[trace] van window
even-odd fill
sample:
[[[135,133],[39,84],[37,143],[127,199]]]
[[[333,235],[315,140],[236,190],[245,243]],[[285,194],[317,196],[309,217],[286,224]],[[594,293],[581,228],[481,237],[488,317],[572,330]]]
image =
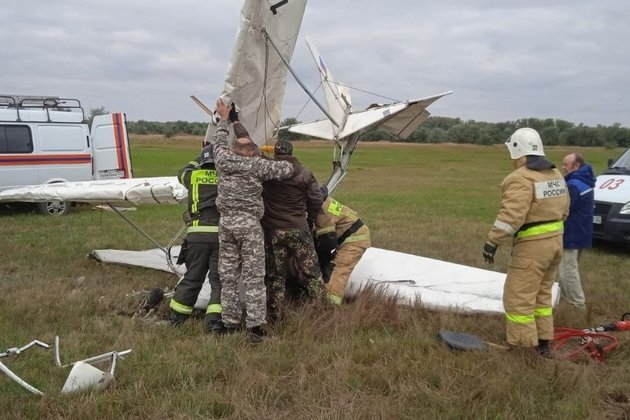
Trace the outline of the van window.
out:
[[[33,145],[31,133],[28,126],[4,125],[5,126],[0,125],[0,153],[33,153]]]
[[[39,144],[42,152],[75,152],[84,151],[87,146],[87,141],[82,126],[78,125],[39,125],[37,129]]]

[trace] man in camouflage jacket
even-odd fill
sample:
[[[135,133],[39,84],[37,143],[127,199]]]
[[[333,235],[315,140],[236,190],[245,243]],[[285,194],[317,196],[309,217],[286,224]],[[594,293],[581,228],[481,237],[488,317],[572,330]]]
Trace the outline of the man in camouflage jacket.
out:
[[[216,109],[220,119],[212,142],[216,167],[219,173],[219,184],[217,206],[221,215],[219,227],[220,254],[219,261],[219,272],[222,283],[222,316],[223,322],[228,331],[236,328],[241,323],[241,305],[238,288],[239,280],[245,287],[246,328],[252,341],[260,341],[264,335],[263,325],[266,317],[266,292],[264,283],[265,269],[264,237],[260,221],[265,211],[262,196],[262,181],[289,178],[294,171],[292,163],[264,159],[258,156],[256,144],[247,137],[241,137],[240,132],[246,132],[221,99],[217,99]],[[230,121],[235,123],[234,129],[238,137],[230,147],[228,143]]]

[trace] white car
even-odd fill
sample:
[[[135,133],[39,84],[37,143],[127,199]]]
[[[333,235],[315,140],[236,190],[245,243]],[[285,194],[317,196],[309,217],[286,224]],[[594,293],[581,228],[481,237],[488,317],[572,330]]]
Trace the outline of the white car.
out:
[[[603,174],[597,177],[595,189],[595,205],[593,221],[593,237],[604,241],[630,243],[630,147],[617,160],[613,162]]]

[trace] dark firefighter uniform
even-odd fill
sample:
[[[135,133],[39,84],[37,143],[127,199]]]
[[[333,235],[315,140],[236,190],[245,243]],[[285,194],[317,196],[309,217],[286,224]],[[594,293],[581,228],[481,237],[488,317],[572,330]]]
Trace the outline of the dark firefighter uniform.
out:
[[[350,275],[355,266],[359,261],[366,249],[371,246],[369,229],[352,209],[327,196],[327,189],[323,187],[323,195],[326,197],[322,205],[322,211],[317,215],[316,224],[317,250],[325,281],[327,281],[326,290],[328,299],[333,303],[338,304],[342,303],[346,286]]]
[[[491,263],[497,246],[513,240],[512,254],[508,264],[503,300],[506,317],[506,336],[509,344],[522,347],[538,347],[540,352],[543,345],[548,352],[548,342],[553,338],[552,287],[557,276],[563,249],[563,221],[568,215],[569,198],[564,177],[552,163],[545,159],[540,138],[533,129],[518,129],[507,143],[515,163],[516,169],[505,178],[501,185],[502,200],[501,208],[489,233],[483,256]],[[493,248],[490,259],[486,254],[488,247]]]
[[[222,311],[221,302],[221,284],[218,271],[219,245],[218,235],[219,215],[215,202],[218,192],[218,179],[213,157],[212,147],[208,146],[202,150],[201,155],[195,160],[190,162],[178,172],[178,180],[188,189],[187,212],[189,216],[187,223],[187,234],[182,249],[187,270],[184,277],[177,286],[173,297],[170,302],[171,318],[174,322],[180,322],[184,320],[192,313],[194,305],[207,275],[211,286],[211,294],[206,313],[209,329],[220,328],[221,315]]]

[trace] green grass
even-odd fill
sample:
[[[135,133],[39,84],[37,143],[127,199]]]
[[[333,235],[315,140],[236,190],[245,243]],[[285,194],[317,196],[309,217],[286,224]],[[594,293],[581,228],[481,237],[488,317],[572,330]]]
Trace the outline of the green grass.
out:
[[[132,320],[129,315],[138,303],[137,297],[125,297],[134,291],[175,285],[175,276],[153,270],[100,264],[86,257],[90,250],[108,248],[141,250],[153,247],[115,215],[80,207],[67,217],[48,218],[25,212],[0,212],[0,349],[25,344],[35,338],[48,342],[60,334],[63,363],[114,350],[134,349],[133,355],[118,364],[115,387],[105,393],[61,396],[59,392],[69,370],[55,368],[50,350],[34,349],[17,358],[1,359],[14,371],[46,394],[42,399],[31,395],[0,374],[0,411],[3,418],[213,418],[630,418],[630,333],[616,333],[621,344],[604,364],[530,361],[518,355],[495,350],[483,353],[453,353],[438,345],[435,336],[440,327],[477,334],[494,343],[504,342],[502,317],[457,314],[402,307],[368,296],[342,308],[325,311],[316,306],[295,308],[273,342],[251,347],[240,335],[220,339],[204,336],[201,322],[192,322],[177,331]],[[372,231],[374,246],[485,268],[480,251],[500,204],[499,183],[512,168],[504,146],[372,144],[360,144],[336,198],[358,211]],[[555,313],[556,325],[583,327],[611,320],[630,310],[629,251],[603,247],[585,251],[580,263],[589,311],[579,315],[562,305]],[[198,153],[201,138],[132,138],[135,176],[172,175]],[[182,206],[140,206],[128,215],[163,243],[168,242],[181,224]],[[295,153],[324,182],[330,170],[331,147],[324,142],[296,143]],[[581,149],[598,174],[620,150]],[[500,247],[494,269],[505,271],[510,246]],[[571,148],[548,148],[547,153],[557,164]]]

